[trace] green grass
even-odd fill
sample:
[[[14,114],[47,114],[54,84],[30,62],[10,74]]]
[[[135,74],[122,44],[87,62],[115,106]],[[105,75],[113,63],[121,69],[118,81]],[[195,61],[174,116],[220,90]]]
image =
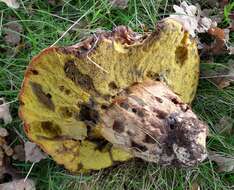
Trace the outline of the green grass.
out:
[[[105,0],[93,1],[95,0],[64,0],[62,5],[48,5],[48,1],[36,0],[23,0],[19,9],[13,11],[0,2],[0,93],[0,97],[4,97],[11,102],[11,111],[13,118],[13,122],[7,126],[10,131],[17,129],[25,138],[22,128],[22,123],[18,117],[18,103],[17,98],[18,94],[26,67],[31,58],[45,48],[53,44],[57,41],[62,34],[77,20],[81,18],[80,22],[61,39],[56,45],[70,45],[78,42],[83,38],[100,29],[111,30],[113,26],[122,25],[129,25],[134,31],[143,32],[142,25],[148,26],[149,31],[153,29],[157,20],[166,16],[172,11],[172,6],[175,1],[160,0],[130,0],[127,10],[121,10],[112,8]],[[215,164],[207,160],[198,167],[187,169],[162,168],[154,164],[145,163],[141,161],[136,160],[101,171],[92,173],[87,175],[72,175],[56,164],[49,158],[35,165],[30,175],[37,183],[37,189],[42,190],[72,190],[81,189],[85,190],[90,189],[122,189],[131,190],[146,189],[180,190],[189,189],[194,181],[201,185],[201,189],[215,189],[219,190],[230,189],[234,189],[234,173],[217,173]],[[214,84],[206,79],[201,79],[195,101],[193,103],[193,109],[201,118],[209,124],[210,130],[210,135],[207,141],[209,149],[225,152],[233,155],[234,149],[234,140],[233,136],[223,136],[217,133],[215,126],[222,117],[227,116],[234,119],[234,85],[220,91]],[[21,48],[16,49],[11,47],[4,42],[3,37],[6,31],[6,25],[12,22],[19,22],[23,27],[24,31],[21,35]],[[14,165],[26,175],[31,166],[31,163],[13,162]],[[215,62],[225,65],[229,59],[234,59],[230,56],[214,58]],[[231,33],[231,41],[234,42],[234,37]],[[19,136],[15,137],[17,143]]]

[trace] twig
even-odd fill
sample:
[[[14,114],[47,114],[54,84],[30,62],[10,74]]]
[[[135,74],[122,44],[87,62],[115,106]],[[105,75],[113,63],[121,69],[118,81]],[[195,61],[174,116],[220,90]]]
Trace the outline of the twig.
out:
[[[24,180],[25,183],[26,181],[28,178],[28,177],[30,174],[35,164],[35,162],[33,162]]]
[[[94,33],[95,38],[96,38],[95,42],[88,52],[87,53],[87,59],[97,67],[103,71],[107,73],[110,73],[108,71],[103,68],[95,62],[89,57],[89,53],[96,47],[98,40],[99,42],[99,37],[97,37]]]

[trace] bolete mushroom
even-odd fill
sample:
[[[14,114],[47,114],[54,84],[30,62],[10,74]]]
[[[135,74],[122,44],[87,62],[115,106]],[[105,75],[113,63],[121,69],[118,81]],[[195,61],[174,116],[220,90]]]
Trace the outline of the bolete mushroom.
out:
[[[28,137],[36,143],[58,163],[63,165],[72,172],[79,171],[97,170],[108,167],[119,161],[125,161],[135,157],[139,157],[147,161],[156,162],[161,164],[172,165],[191,166],[204,160],[206,156],[205,142],[207,130],[207,126],[195,116],[188,104],[193,100],[197,87],[199,75],[199,58],[196,43],[183,28],[181,24],[171,19],[166,19],[158,23],[155,31],[142,35],[135,33],[127,27],[119,26],[111,32],[104,32],[98,33],[75,45],[67,47],[50,47],[44,50],[32,60],[27,69],[20,94],[20,116],[24,123],[24,128]]]

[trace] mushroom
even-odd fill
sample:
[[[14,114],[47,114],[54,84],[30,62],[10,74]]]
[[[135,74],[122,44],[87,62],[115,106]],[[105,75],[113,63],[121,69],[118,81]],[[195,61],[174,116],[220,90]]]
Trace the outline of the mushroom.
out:
[[[26,71],[19,98],[20,102],[19,114],[24,123],[24,129],[28,137],[36,143],[58,163],[63,165],[72,172],[83,172],[91,170],[97,170],[111,166],[116,163],[138,157],[144,160],[166,165],[192,166],[206,159],[206,145],[207,125],[198,119],[189,106],[195,95],[199,76],[199,57],[196,43],[183,28],[181,24],[172,19],[165,19],[158,23],[155,31],[141,35],[134,32],[126,26],[120,26],[109,32],[100,32],[77,44],[67,47],[49,47],[33,58]]]

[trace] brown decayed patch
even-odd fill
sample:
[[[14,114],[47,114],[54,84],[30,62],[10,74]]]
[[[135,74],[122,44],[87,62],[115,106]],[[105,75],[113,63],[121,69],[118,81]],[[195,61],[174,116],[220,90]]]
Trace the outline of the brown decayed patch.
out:
[[[74,61],[72,60],[68,61],[64,64],[64,71],[67,77],[72,80],[75,84],[80,86],[82,88],[87,91],[94,90],[94,87],[92,79],[89,75],[85,74],[82,74],[76,66]]]
[[[42,87],[41,85],[35,82],[30,82],[31,87],[33,92],[36,96],[39,102],[41,103],[49,109],[53,111],[55,110],[55,106],[52,100],[52,98],[50,94],[48,93],[47,95],[44,91],[43,93]]]
[[[119,133],[120,133],[124,132],[124,123],[123,122],[119,120],[115,120],[113,124],[113,130]]]
[[[158,114],[156,115],[161,119],[163,119],[167,117],[168,113],[162,110],[155,108],[153,108],[153,111]]]
[[[136,142],[132,141],[131,144],[132,148],[134,148],[138,151],[142,151],[143,152],[147,151],[147,147],[143,145],[137,144]]]
[[[87,124],[97,124],[99,122],[100,118],[99,112],[95,109],[95,105],[94,101],[90,100],[90,102],[85,104],[81,104],[80,107],[80,112],[79,112],[77,120],[79,120],[87,122]]]
[[[58,137],[61,133],[61,130],[59,126],[50,121],[44,121],[42,122],[41,123],[41,128],[47,133],[48,133],[54,137]]]
[[[143,141],[145,143],[154,144],[155,143],[155,139],[151,136],[147,134],[146,135]]]

